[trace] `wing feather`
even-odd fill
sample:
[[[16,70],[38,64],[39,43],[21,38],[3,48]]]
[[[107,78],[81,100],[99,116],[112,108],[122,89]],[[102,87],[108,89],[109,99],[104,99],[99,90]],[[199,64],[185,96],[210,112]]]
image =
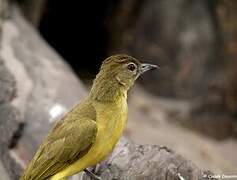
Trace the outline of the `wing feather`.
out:
[[[56,125],[46,138],[38,150],[36,154],[24,174],[22,178],[24,180],[41,180],[46,179],[55,174],[77,160],[82,156],[87,153],[94,141],[96,137],[97,131],[97,127],[96,122],[88,118],[80,118],[80,120],[68,121],[63,120]]]

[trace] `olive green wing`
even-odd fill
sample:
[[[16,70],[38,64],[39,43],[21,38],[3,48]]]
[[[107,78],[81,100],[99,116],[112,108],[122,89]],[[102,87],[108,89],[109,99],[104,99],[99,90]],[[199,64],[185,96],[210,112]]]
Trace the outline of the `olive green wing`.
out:
[[[46,139],[40,147],[24,174],[22,178],[24,180],[42,180],[50,177],[66,167],[77,160],[82,156],[87,153],[94,141],[96,137],[97,131],[97,127],[96,122],[88,118],[81,118],[80,120],[70,121],[65,121],[59,122],[49,134]]]

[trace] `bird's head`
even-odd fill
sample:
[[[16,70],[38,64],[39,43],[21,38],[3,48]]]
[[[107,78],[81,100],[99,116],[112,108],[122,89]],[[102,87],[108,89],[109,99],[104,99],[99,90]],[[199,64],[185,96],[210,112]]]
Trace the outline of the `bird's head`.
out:
[[[109,57],[104,61],[98,74],[93,84],[92,90],[94,91],[98,91],[103,94],[105,93],[109,94],[114,92],[115,93],[120,90],[121,91],[122,90],[127,91],[134,83],[134,82],[140,75],[149,70],[155,69],[158,67],[155,65],[145,63],[141,63],[136,59],[132,57],[125,54],[117,54],[119,55],[114,55]],[[98,97],[98,92],[97,95]]]
[[[145,63],[141,63],[136,59],[132,57],[125,54],[117,54],[119,55],[115,55],[111,56],[104,61],[101,67],[100,73],[103,73],[107,80],[115,80],[119,85],[124,87],[128,89],[132,86],[134,82],[140,75],[149,70],[155,69],[158,67],[155,65]]]

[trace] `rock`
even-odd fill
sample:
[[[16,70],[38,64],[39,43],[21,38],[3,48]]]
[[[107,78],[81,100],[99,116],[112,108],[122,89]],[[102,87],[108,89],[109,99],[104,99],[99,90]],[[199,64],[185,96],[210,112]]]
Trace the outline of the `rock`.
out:
[[[20,173],[21,169],[20,168],[9,156],[10,156],[8,147],[10,146],[13,137],[18,128],[19,118],[19,113],[17,109],[11,105],[11,100],[14,98],[15,94],[15,83],[14,78],[6,68],[1,59],[0,60],[0,87],[1,91],[0,96],[1,100],[0,103],[0,130],[1,134],[0,139],[0,154],[1,159],[0,160],[4,163],[4,167],[7,169],[7,173],[3,171],[5,170],[4,169],[1,164],[1,175],[2,173],[5,177],[5,174],[9,174],[8,175],[13,178],[17,177],[15,175]]]
[[[237,169],[237,159],[235,158],[237,143],[234,137],[219,141],[208,136],[203,133],[199,133],[188,127],[184,127],[180,124],[186,122],[185,117],[189,117],[190,103],[182,100],[178,101],[173,99],[168,99],[154,96],[137,85],[133,90],[129,97],[129,118],[125,134],[128,137],[138,144],[157,144],[171,148],[178,154],[195,163],[199,167],[210,170],[215,174],[233,174]],[[200,119],[193,119],[193,121],[201,121],[202,129],[207,129],[214,134],[219,134],[224,135],[227,128],[222,123],[222,125],[217,121],[214,127],[214,120],[219,121],[218,118],[213,118],[213,124],[208,124],[211,122],[205,122]],[[193,122],[193,124],[198,128],[197,122]],[[215,127],[218,125],[217,130]]]
[[[2,104],[8,102],[10,102],[15,96],[15,82],[14,78],[11,73],[7,70],[5,64],[4,64],[2,59],[0,59],[0,90],[1,88],[0,95],[0,103]]]
[[[0,170],[1,178],[5,180],[10,180],[10,178],[7,173],[4,167],[3,166],[2,162],[0,160]]]
[[[1,157],[4,167],[12,179],[18,179],[21,170],[28,164],[41,141],[56,120],[72,107],[76,102],[81,100],[87,94],[84,86],[76,77],[69,66],[65,64],[61,57],[57,55],[55,51],[43,40],[33,27],[26,22],[20,13],[17,8],[13,8],[10,17],[4,20],[1,27],[2,29],[1,33],[0,64],[0,125],[1,135],[0,139],[1,149]]]
[[[190,180],[205,179],[205,175],[206,176],[210,175],[210,172],[202,171],[195,166],[192,162],[186,160],[182,157],[166,147],[162,147],[157,145],[138,145],[125,138],[122,138],[110,157],[105,161],[95,168],[93,172],[100,176],[102,179],[111,180],[140,180],[144,179],[153,180],[180,180],[185,179]],[[89,176],[84,174],[83,180],[90,180]]]

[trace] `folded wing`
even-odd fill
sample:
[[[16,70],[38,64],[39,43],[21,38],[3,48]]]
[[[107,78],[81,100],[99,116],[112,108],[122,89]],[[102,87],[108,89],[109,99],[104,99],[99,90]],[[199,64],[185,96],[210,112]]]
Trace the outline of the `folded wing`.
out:
[[[65,119],[57,123],[56,125],[46,138],[38,150],[30,164],[21,179],[24,180],[41,180],[46,179],[50,177],[71,164],[77,160],[88,152],[96,137],[97,131],[97,127],[96,122],[88,118],[82,118],[72,121],[68,121]]]

